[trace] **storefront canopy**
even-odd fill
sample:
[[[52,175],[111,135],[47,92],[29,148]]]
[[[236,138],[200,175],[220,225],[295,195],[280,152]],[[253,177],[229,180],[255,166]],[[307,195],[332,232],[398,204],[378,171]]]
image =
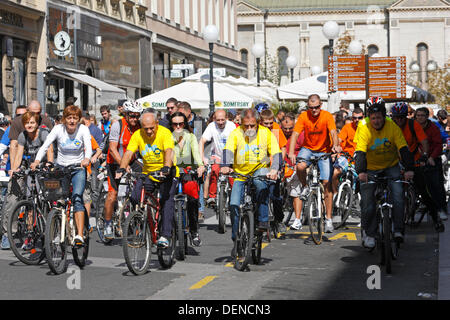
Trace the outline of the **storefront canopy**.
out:
[[[66,79],[78,82],[92,87],[97,90],[101,92],[106,92],[115,93],[126,94],[125,90],[119,88],[98,79],[90,76],[86,74],[75,70],[59,69],[55,67],[52,67],[47,70],[47,75]]]

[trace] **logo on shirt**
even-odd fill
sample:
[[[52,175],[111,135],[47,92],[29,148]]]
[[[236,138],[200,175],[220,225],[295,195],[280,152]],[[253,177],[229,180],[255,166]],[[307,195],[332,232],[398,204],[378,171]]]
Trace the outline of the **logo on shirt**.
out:
[[[376,150],[378,147],[383,146],[387,148],[390,148],[392,144],[387,138],[383,138],[382,140],[378,138],[376,139],[375,139],[374,143],[370,148],[370,150]]]
[[[71,146],[80,147],[82,143],[80,140],[76,139],[71,140],[73,139],[68,138],[66,141],[61,143],[61,147],[66,148]]]
[[[259,147],[258,145],[251,145],[245,144],[245,145],[244,149],[240,150],[240,154],[241,156],[245,155],[245,153],[252,151],[255,155],[259,155],[260,152]]]
[[[158,156],[161,154],[161,149],[159,149],[157,145],[153,145],[147,144],[142,152],[141,151],[142,156],[144,156],[149,153],[152,153]]]

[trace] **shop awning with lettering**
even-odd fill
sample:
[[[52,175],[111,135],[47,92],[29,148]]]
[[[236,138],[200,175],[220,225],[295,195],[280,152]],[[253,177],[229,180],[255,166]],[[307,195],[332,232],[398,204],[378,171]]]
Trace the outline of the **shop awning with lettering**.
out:
[[[50,67],[46,72],[48,76],[52,76],[70,80],[78,82],[92,87],[102,92],[108,92],[126,94],[125,90],[112,85],[98,79],[90,76],[84,73],[74,70],[61,69],[54,67]]]

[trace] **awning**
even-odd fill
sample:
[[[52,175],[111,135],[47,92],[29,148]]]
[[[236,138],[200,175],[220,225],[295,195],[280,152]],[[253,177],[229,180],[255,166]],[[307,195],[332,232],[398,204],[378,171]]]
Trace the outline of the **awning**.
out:
[[[118,93],[126,94],[125,90],[119,88],[98,79],[90,76],[86,74],[75,70],[59,69],[55,67],[50,67],[47,71],[47,76],[53,76],[62,78],[78,82],[92,87],[99,91],[103,92],[107,92]]]

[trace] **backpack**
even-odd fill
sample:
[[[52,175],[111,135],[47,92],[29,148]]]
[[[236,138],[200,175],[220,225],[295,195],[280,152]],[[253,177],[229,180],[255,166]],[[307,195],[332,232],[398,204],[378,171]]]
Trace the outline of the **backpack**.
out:
[[[414,140],[416,140],[418,142],[417,136],[414,127],[414,120],[412,119],[408,119],[408,123],[409,129]],[[412,153],[414,155],[418,150],[420,144],[418,143],[417,147],[416,148]]]
[[[111,127],[110,130],[105,136],[102,143],[103,144],[102,151],[103,154],[107,154],[109,149],[109,136],[111,132]],[[120,125],[120,129],[119,131],[121,134],[122,130],[122,120],[118,120],[118,121]],[[112,125],[111,126],[112,128]]]

